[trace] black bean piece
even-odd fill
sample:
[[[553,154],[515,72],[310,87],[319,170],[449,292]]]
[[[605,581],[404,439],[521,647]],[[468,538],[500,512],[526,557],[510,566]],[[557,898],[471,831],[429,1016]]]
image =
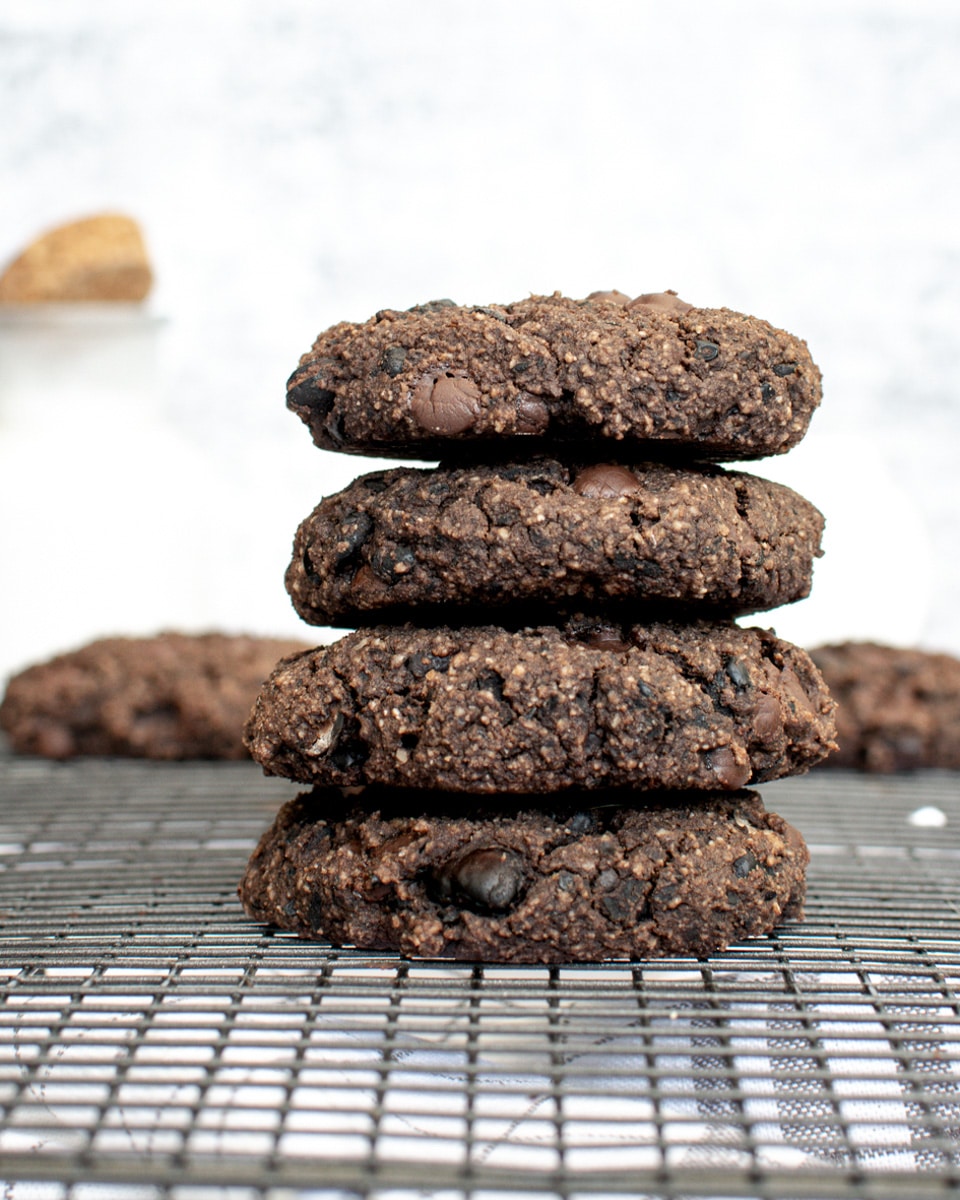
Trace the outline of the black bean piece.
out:
[[[709,341],[700,340],[697,343],[694,356],[704,361],[708,362],[713,360],[719,355],[719,345]]]
[[[798,364],[791,362],[786,363],[776,364],[773,369],[775,374],[780,377],[784,377],[793,374]]]
[[[725,668],[726,673],[735,686],[739,688],[747,687],[750,683],[750,677],[746,668],[743,663],[736,659],[731,658],[726,661]]]
[[[408,657],[405,664],[410,673],[417,679],[423,679],[429,671],[434,670],[440,673],[446,673],[449,668],[449,660],[445,657],[417,653]]]
[[[288,391],[286,401],[287,407],[292,409],[305,408],[321,418],[326,418],[330,413],[336,398],[335,392],[321,386],[318,377],[309,377]]]
[[[403,369],[407,352],[405,348],[397,346],[392,346],[385,349],[379,363],[379,370],[392,377],[397,376]]]
[[[367,513],[356,513],[347,516],[341,524],[339,532],[339,538],[335,547],[335,563],[339,565],[354,555],[361,545],[366,541],[373,529],[373,521]]]
[[[402,576],[412,570],[416,563],[415,553],[407,547],[401,546],[397,546],[390,548],[382,548],[373,554],[370,559],[370,566],[380,579],[391,585],[396,584]]]
[[[448,298],[443,298],[432,300],[420,305],[415,305],[406,311],[419,314],[438,311],[445,308],[456,307],[456,302]]]
[[[758,864],[754,855],[749,851],[732,862],[733,872],[737,878],[743,878],[756,868]]]

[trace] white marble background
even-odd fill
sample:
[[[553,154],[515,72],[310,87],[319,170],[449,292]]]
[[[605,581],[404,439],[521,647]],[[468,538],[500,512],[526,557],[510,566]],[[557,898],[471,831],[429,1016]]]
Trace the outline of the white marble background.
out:
[[[960,432],[960,8],[946,0],[694,0],[682,5],[616,0],[486,0],[482,5],[436,0],[173,0],[145,5],[119,0],[7,0],[0,17],[0,260],[7,260],[44,228],[93,211],[124,210],[141,221],[157,274],[150,310],[164,318],[155,374],[147,358],[123,412],[89,414],[71,395],[72,361],[37,372],[32,425],[0,420],[0,672],[98,633],[215,625],[317,636],[294,617],[281,582],[294,529],[313,504],[369,465],[318,451],[283,403],[285,379],[322,326],[441,296],[476,304],[558,289],[573,296],[612,286],[632,293],[674,287],[686,300],[756,313],[806,338],[824,373],[825,399],[801,448],[753,469],[794,484],[825,511],[829,527],[811,598],[768,619],[799,642],[866,636],[960,651],[960,502],[956,479]]]

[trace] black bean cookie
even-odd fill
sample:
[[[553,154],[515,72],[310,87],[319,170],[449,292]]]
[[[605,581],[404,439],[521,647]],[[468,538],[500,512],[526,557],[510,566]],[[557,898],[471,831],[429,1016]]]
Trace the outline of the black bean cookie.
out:
[[[264,685],[247,725],[247,746],[267,772],[310,783],[346,786],[369,783],[471,792],[549,793],[572,787],[626,786],[661,789],[728,789],[805,771],[833,748],[833,704],[807,654],[765,631],[711,623],[615,625],[595,617],[565,625],[510,630],[491,626],[458,628],[372,627],[282,662]]]
[[[147,638],[106,638],[28,668],[11,679],[0,707],[0,726],[8,735],[13,751],[58,759],[82,755],[106,755],[167,760],[247,758],[241,731],[261,684],[281,656],[306,648],[304,642],[214,633],[191,635],[170,632]]]
[[[868,642],[849,642],[818,647],[811,651],[837,704],[837,752],[829,757],[824,765],[884,773],[920,768],[960,769],[960,660],[950,655]]]
[[[423,794],[369,788],[350,798],[336,789],[318,789],[286,804],[252,856],[238,893],[249,916],[307,937],[415,956],[509,962],[597,961],[602,959],[709,955],[742,938],[766,934],[784,919],[801,919],[808,852],[800,834],[750,792],[665,795],[615,792],[567,795],[563,806],[512,809],[471,803],[467,813],[462,795],[436,794],[425,814]]]
[[[790,489],[746,474],[709,467],[676,468],[662,465],[568,464],[546,457],[521,463],[447,467],[435,470],[404,468],[362,476],[343,491],[324,500],[299,527],[285,584],[298,613],[311,624],[346,626],[403,619],[404,610],[417,609],[418,622],[427,619],[427,609],[452,603],[489,608],[529,601],[552,604],[609,599],[696,606],[698,613],[742,614],[775,607],[807,596],[824,523],[818,510]]]
[[[319,336],[288,381],[287,404],[309,427],[317,446],[350,453],[422,459],[449,457],[457,448],[474,458],[485,444],[501,456],[516,454],[517,441],[544,445],[625,442],[630,457],[741,460],[785,452],[802,438],[821,396],[820,374],[803,341],[761,320],[725,309],[695,308],[669,292],[630,298],[606,291],[578,301],[555,295],[484,307],[461,307],[443,299],[405,311],[383,310],[364,324],[340,323]]]

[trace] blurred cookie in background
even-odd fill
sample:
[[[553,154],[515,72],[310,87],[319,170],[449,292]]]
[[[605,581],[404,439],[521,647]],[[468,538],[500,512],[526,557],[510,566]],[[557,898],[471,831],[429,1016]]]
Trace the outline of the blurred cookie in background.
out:
[[[960,769],[960,660],[950,655],[871,642],[850,641],[816,647],[809,652],[837,703],[836,717],[838,749],[820,765],[879,773],[889,773],[920,768]]]
[[[249,757],[242,743],[242,728],[263,681],[280,658],[306,648],[305,644],[292,640],[220,633],[189,634],[166,632],[150,637],[106,637],[27,668],[10,680],[0,706],[0,724],[15,752],[56,759],[95,755],[165,760],[238,759]]]

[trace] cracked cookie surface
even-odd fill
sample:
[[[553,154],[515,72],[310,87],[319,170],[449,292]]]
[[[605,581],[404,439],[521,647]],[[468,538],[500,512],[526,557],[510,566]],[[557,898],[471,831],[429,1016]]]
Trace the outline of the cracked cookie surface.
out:
[[[16,752],[60,759],[83,755],[105,755],[166,760],[247,758],[241,732],[260,685],[282,656],[305,648],[305,643],[292,640],[214,633],[193,635],[169,632],[152,637],[104,638],[25,669],[10,680],[0,707],[0,723]]]
[[[666,293],[630,299],[617,293],[598,293],[582,301],[554,294],[503,305],[464,307],[440,300],[405,311],[383,310],[363,324],[340,323],[320,335],[287,382],[287,405],[307,424],[318,447],[350,453],[426,460],[467,453],[474,459],[485,445],[501,456],[516,447],[622,443],[629,457],[742,460],[785,452],[802,438],[821,396],[820,373],[803,341],[767,322],[723,308],[696,308]]]
[[[310,783],[342,786],[376,784],[482,793],[550,793],[573,787],[623,786],[665,789],[728,789],[804,772],[833,748],[833,703],[807,654],[766,631],[708,622],[619,624],[591,615],[565,624],[513,630],[492,626],[457,628],[371,627],[281,662],[264,685],[246,727],[247,747],[268,773]]]
[[[791,489],[747,474],[713,467],[683,468],[654,464],[575,463],[544,457],[525,462],[382,471],[358,478],[344,490],[322,501],[299,527],[285,582],[298,614],[312,624],[342,626],[397,620],[396,614],[417,608],[419,621],[450,603],[491,609],[528,601],[556,604],[608,600],[692,605],[698,612],[741,614],[772,608],[801,598],[809,592],[814,558],[818,556],[824,520],[817,509]]]
[[[521,809],[471,803],[466,813],[462,796],[369,788],[349,797],[337,789],[317,789],[286,804],[250,859],[238,891],[248,916],[307,937],[415,956],[506,962],[599,961],[603,959],[709,955],[740,939],[769,933],[782,919],[801,919],[808,854],[801,835],[750,792],[666,795],[612,792],[568,794],[561,805]]]

